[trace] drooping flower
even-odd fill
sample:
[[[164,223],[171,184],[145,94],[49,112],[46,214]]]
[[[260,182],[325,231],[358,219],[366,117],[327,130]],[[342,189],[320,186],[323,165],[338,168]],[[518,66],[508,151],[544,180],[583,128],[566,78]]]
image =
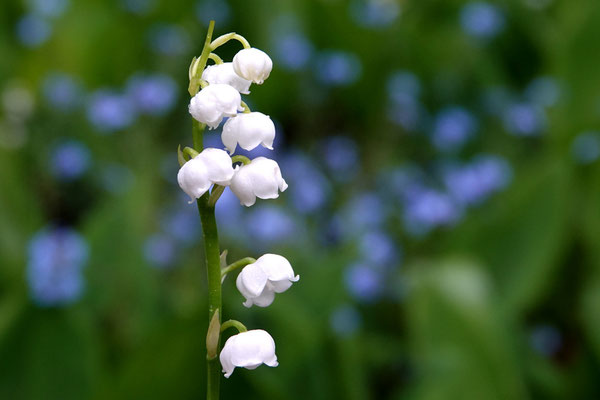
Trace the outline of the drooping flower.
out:
[[[243,305],[249,308],[254,304],[260,307],[267,307],[274,301],[275,293],[282,293],[291,287],[292,283],[299,281],[299,275],[295,275],[291,265],[285,257],[274,254],[265,254],[258,259],[253,263],[246,266],[240,273],[237,278],[236,283],[237,288],[246,299]]]
[[[242,94],[250,94],[249,88],[252,82],[243,78],[234,72],[233,63],[228,62],[209,66],[202,72],[202,79],[212,84],[225,84],[231,86]]]
[[[261,144],[269,150],[273,149],[273,143],[275,136],[275,126],[269,116],[259,112],[252,112],[239,115],[235,118],[230,119],[224,124],[221,138],[224,145],[229,150],[230,154],[234,153],[237,145],[248,151],[252,150]]]
[[[282,177],[279,166],[276,161],[268,159],[264,157],[257,157],[249,164],[236,167],[234,176],[231,180],[231,189],[240,200],[240,203],[248,207],[254,204],[257,197],[263,199],[276,199],[279,195],[279,191],[283,192],[287,189],[288,185]]]
[[[255,48],[241,50],[234,56],[233,63],[233,68],[236,74],[245,79],[253,82],[257,84],[262,84],[269,76],[273,66],[271,58],[264,52]]]
[[[270,334],[263,330],[250,330],[230,337],[226,342],[220,354],[220,360],[225,377],[229,378],[236,367],[243,367],[252,370],[264,363],[271,367],[279,366],[275,352],[275,344],[273,339]]]
[[[225,186],[229,185],[230,181],[234,174],[231,159],[227,153],[223,150],[212,148],[207,148],[180,168],[177,178],[179,184],[183,191],[191,197],[190,204],[195,199],[199,198],[214,184]]]
[[[196,120],[207,125],[212,129],[216,128],[225,116],[231,117],[236,116],[238,111],[242,111],[240,94],[234,87],[224,84],[210,84],[195,95],[191,100],[189,106],[189,112]]]

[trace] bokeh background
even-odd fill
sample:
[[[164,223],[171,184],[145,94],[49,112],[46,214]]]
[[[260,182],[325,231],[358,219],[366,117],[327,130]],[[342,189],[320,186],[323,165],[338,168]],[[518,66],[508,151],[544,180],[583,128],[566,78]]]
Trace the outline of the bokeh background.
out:
[[[200,53],[208,20],[216,19],[216,35],[234,30],[271,55],[275,66],[270,78],[244,98],[251,108],[270,115],[277,125],[276,149],[252,152],[277,159],[290,188],[276,201],[261,201],[246,210],[227,189],[217,206],[222,248],[229,250],[229,260],[271,252],[286,255],[302,279],[266,309],[245,309],[231,277],[224,283],[224,316],[270,332],[276,341],[280,367],[239,370],[222,383],[223,398],[280,399],[567,399],[600,397],[600,77],[600,3],[595,0],[414,1],[374,0],[227,0],[7,0],[0,4],[0,399],[199,399],[205,394],[206,283],[199,218],[176,183],[178,145],[191,145],[191,119],[187,111],[187,70],[192,57]],[[217,52],[228,61],[240,47],[232,41]],[[219,129],[205,135],[206,146],[221,147]]]

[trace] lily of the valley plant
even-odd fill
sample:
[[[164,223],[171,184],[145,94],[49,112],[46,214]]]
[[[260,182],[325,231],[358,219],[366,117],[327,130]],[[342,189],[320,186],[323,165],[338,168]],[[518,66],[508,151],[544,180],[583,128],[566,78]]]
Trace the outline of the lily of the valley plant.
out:
[[[207,384],[207,400],[219,399],[219,383],[221,370],[228,379],[236,367],[254,369],[263,363],[274,368],[278,365],[273,338],[264,329],[249,330],[239,321],[231,320],[221,323],[222,315],[221,286],[226,276],[241,268],[235,284],[245,299],[244,306],[268,307],[274,300],[275,294],[283,292],[299,279],[287,259],[280,255],[266,254],[256,259],[248,257],[227,265],[225,251],[221,253],[215,217],[215,204],[228,186],[244,206],[250,207],[259,199],[273,199],[288,188],[276,161],[263,157],[251,159],[234,153],[238,147],[249,151],[259,146],[272,150],[276,127],[268,116],[259,112],[252,112],[242,100],[241,94],[249,94],[251,84],[261,84],[268,78],[272,68],[272,61],[266,53],[251,46],[245,38],[235,33],[229,33],[211,40],[215,22],[211,20],[201,56],[193,59],[189,71],[189,92],[192,97],[188,108],[193,118],[193,146],[178,150],[178,159],[181,167],[177,176],[180,187],[197,204],[202,224],[208,281],[209,326],[206,338],[208,379]],[[215,129],[226,118],[222,133],[223,149],[209,148],[203,150],[203,135],[206,128]],[[232,39],[244,45],[231,62],[224,62],[214,51]],[[229,338],[220,349],[221,333],[232,326],[239,332]],[[210,59],[215,65],[206,66]]]

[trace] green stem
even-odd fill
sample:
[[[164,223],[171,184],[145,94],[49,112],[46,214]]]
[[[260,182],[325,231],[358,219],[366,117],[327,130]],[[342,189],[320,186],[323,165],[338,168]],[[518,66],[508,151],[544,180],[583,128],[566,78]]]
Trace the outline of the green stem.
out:
[[[236,155],[232,157],[231,156],[232,162],[233,163],[240,162],[244,164],[245,165],[247,165],[251,163],[251,160],[247,157],[240,155]]]
[[[223,60],[216,54],[214,53],[210,53],[208,57],[208,59],[214,60],[215,64],[223,64]]]
[[[222,269],[221,274],[223,276],[237,269],[253,263],[257,260],[251,257],[246,257],[244,258],[239,260],[233,263]]]
[[[214,40],[210,45],[211,52],[212,51],[224,44],[233,39],[239,41],[243,45],[244,49],[249,49],[251,47],[248,41],[242,36],[233,32],[226,34],[222,35]]]
[[[237,329],[239,333],[246,332],[247,332],[247,329],[245,325],[244,325],[240,322],[236,320],[228,320],[221,325],[220,331],[221,333],[225,331],[227,329],[233,327]]]
[[[221,310],[221,281],[220,252],[214,205],[209,204],[209,193],[207,192],[197,200],[197,204],[201,220],[202,226],[207,272],[209,313],[208,317],[209,325],[216,310]],[[207,400],[218,400],[221,371],[221,366],[217,356],[207,361]],[[199,81],[198,74],[201,74],[205,67],[211,51],[210,47],[211,39],[214,28],[214,21],[210,21],[204,47],[199,60],[195,63],[193,80]],[[192,132],[194,149],[200,153],[203,149],[203,132],[206,126],[194,119]],[[194,96],[199,89],[190,82],[190,95]],[[219,352],[220,334],[217,340],[217,355]]]

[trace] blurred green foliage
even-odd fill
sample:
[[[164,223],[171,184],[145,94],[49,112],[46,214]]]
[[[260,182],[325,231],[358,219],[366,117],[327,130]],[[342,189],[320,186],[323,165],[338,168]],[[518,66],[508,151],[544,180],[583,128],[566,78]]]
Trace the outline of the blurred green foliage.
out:
[[[478,41],[464,34],[459,21],[464,1],[401,1],[400,14],[392,23],[374,28],[360,25],[349,10],[357,3],[339,0],[271,1],[230,0],[223,23],[217,20],[217,32],[237,31],[256,47],[271,51],[277,38],[273,24],[297,24],[316,51],[338,49],[355,54],[361,62],[359,79],[349,85],[329,86],[315,77],[315,62],[297,70],[276,67],[266,84],[252,88],[251,107],[273,116],[286,149],[302,149],[319,160],[321,140],[340,133],[357,141],[361,168],[352,183],[333,185],[332,208],[305,220],[305,234],[294,243],[275,244],[263,250],[287,256],[301,281],[266,309],[245,309],[230,277],[224,284],[224,318],[240,318],[248,327],[266,329],[275,338],[280,365],[276,369],[238,370],[222,385],[222,398],[317,399],[563,399],[600,397],[600,164],[578,165],[572,154],[573,139],[583,131],[599,129],[600,107],[600,3],[594,0],[509,0],[493,2],[504,13],[504,30],[494,39]],[[39,46],[25,46],[17,28],[34,2],[9,0],[0,4],[0,91],[3,103],[0,118],[0,399],[202,399],[205,379],[206,286],[200,242],[178,252],[177,266],[169,269],[152,268],[142,249],[148,236],[160,228],[160,214],[180,191],[161,176],[166,159],[176,166],[176,146],[191,143],[191,124],[187,109],[187,66],[202,44],[206,14],[197,15],[198,3],[177,0],[152,2],[148,12],[128,12],[125,1],[70,1],[64,15],[49,18],[53,33]],[[430,111],[460,102],[483,115],[483,90],[494,86],[520,92],[535,76],[550,75],[562,84],[561,101],[547,113],[547,129],[541,137],[519,138],[507,134],[499,120],[483,117],[477,136],[461,155],[467,158],[482,151],[503,155],[513,166],[513,181],[505,191],[467,213],[455,226],[439,228],[422,238],[406,234],[397,215],[385,222],[403,256],[386,279],[386,295],[371,303],[354,298],[344,285],[345,271],[358,252],[356,244],[323,244],[321,222],[354,195],[374,188],[378,172],[407,161],[432,169],[439,156],[424,136],[393,124],[387,116],[386,78],[399,69],[412,71],[423,81],[423,106]],[[160,72],[173,76],[179,88],[173,111],[161,116],[146,116],[113,135],[100,135],[82,112],[59,113],[42,99],[43,79],[54,70],[74,75],[89,92],[105,87],[122,88],[135,72]],[[26,274],[30,238],[51,222],[76,226],[89,245],[84,294],[78,302],[64,307],[41,307],[32,302]],[[92,151],[94,163],[79,182],[62,182],[50,173],[51,148],[64,137],[83,141]],[[191,44],[177,54],[154,52],[148,34],[156,24],[172,24],[186,30]],[[124,191],[106,190],[102,168],[110,164],[123,165],[134,177]],[[361,317],[357,328],[341,333],[332,328],[332,312],[349,304]],[[229,250],[231,258],[260,255],[245,239],[223,236],[223,247]],[[31,113],[19,105],[13,89],[24,89],[31,97]],[[227,45],[221,56],[230,60],[237,48]],[[287,204],[286,193],[275,204]],[[401,206],[388,198],[395,212]]]

